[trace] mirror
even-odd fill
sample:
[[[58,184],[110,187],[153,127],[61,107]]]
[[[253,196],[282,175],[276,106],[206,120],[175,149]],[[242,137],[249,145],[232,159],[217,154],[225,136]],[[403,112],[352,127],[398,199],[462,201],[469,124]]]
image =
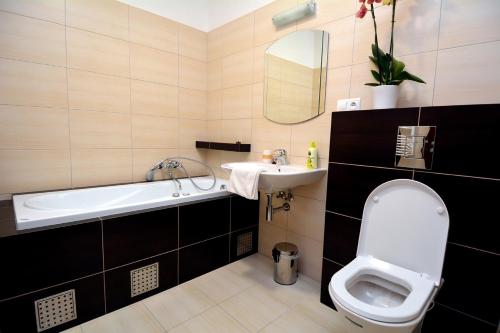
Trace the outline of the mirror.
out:
[[[291,33],[274,42],[265,52],[264,102],[264,116],[268,119],[277,123],[290,124],[303,122],[313,118],[324,112],[328,50],[328,44],[329,36],[327,32],[319,30],[304,30]]]

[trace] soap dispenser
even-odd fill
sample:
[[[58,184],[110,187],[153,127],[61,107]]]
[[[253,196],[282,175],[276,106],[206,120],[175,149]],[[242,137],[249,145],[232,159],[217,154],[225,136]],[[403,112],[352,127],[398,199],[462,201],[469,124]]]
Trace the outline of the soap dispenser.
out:
[[[311,141],[309,145],[306,163],[306,167],[309,169],[316,169],[318,166],[318,157],[317,146],[315,141]]]

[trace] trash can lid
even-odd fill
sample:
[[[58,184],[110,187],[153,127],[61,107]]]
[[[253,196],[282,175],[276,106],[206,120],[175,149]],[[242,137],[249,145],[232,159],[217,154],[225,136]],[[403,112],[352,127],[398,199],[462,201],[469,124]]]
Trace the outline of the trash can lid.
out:
[[[279,242],[281,243],[277,243],[274,247],[274,251],[275,250],[280,252],[280,254],[291,256],[297,255],[298,253],[298,247],[294,244],[287,242]]]

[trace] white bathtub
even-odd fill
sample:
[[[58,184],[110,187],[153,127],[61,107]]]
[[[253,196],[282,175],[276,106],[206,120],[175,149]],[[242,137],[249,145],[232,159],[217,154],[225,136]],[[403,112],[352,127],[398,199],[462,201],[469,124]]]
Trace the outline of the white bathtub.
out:
[[[177,192],[173,180],[142,183],[60,191],[19,195],[14,195],[13,199],[16,218],[17,230],[35,228],[100,217],[152,208],[175,206],[183,203],[230,195],[226,190],[221,189],[221,185],[227,185],[227,181],[223,179],[218,179],[215,187],[209,191],[201,191],[195,188],[188,179],[180,179],[184,193],[189,195],[181,194],[178,198],[172,195]],[[208,188],[212,182],[212,177],[195,177],[194,182],[203,188]]]

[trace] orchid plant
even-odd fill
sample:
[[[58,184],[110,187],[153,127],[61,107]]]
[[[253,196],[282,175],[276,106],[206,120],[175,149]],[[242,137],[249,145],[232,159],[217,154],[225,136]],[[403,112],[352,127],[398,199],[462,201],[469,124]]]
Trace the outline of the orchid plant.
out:
[[[369,86],[392,85],[400,85],[404,80],[409,80],[426,84],[421,78],[411,74],[405,70],[405,64],[394,57],[394,28],[396,4],[397,0],[359,0],[361,6],[359,10],[356,14],[356,17],[363,19],[369,10],[373,19],[375,36],[374,44],[372,44],[372,56],[369,57],[372,62],[377,68],[377,70],[371,70],[373,77],[377,82],[375,83],[365,83]],[[389,53],[384,52],[379,46],[376,18],[375,16],[374,3],[382,3],[384,5],[392,6],[392,10],[391,33]]]

